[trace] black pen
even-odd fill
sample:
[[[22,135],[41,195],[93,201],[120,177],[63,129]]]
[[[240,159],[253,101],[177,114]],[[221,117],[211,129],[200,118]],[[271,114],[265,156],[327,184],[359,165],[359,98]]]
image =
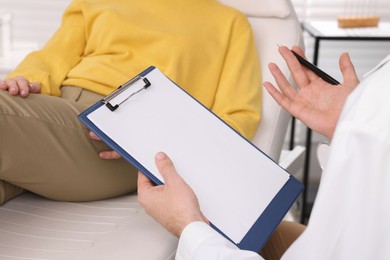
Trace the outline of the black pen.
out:
[[[298,60],[300,64],[312,71],[318,76],[322,79],[330,84],[335,85],[340,85],[340,82],[339,82],[335,79],[320,69],[316,66],[305,59],[294,51],[292,50],[290,50]],[[278,47],[281,47],[281,45],[277,43]]]

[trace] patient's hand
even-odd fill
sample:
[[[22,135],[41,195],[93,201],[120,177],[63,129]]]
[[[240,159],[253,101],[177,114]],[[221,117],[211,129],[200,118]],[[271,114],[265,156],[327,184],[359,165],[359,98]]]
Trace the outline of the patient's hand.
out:
[[[107,151],[102,151],[99,153],[99,157],[102,159],[118,159],[122,157],[116,152],[112,150],[105,150]],[[89,132],[89,136],[94,140],[98,141],[102,141],[101,140],[97,135],[92,132]]]
[[[17,76],[12,78],[8,78],[3,80],[0,79],[0,89],[2,89],[8,91],[11,95],[16,96],[18,95],[22,97],[26,97],[31,93],[40,93],[41,91],[41,87],[40,83],[36,82],[29,82],[25,77],[21,76]]]
[[[338,119],[347,97],[359,83],[354,67],[347,53],[342,54],[339,61],[340,67],[344,80],[342,84],[338,86],[332,85],[324,81],[311,71],[303,67],[289,49],[283,46],[278,49],[287,64],[298,89],[293,88],[289,83],[276,64],[269,64],[269,68],[279,88],[280,92],[269,82],[265,82],[264,85],[275,101],[295,117],[304,122],[307,126],[331,139],[335,130]],[[302,50],[295,46],[293,50],[303,56]]]

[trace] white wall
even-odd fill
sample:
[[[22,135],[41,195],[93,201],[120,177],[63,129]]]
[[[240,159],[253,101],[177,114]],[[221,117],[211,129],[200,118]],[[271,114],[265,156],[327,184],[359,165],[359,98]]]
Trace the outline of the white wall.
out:
[[[39,48],[49,39],[49,37],[53,34],[60,24],[62,14],[64,10],[70,2],[70,0],[0,0],[0,13],[12,13],[11,34],[11,38],[15,46],[28,42],[36,43]]]
[[[2,50],[0,54],[0,78],[4,78],[23,58],[26,54],[43,46],[60,25],[62,15],[65,9],[72,0],[0,0],[0,18],[6,14],[11,14],[10,33],[4,35],[4,25],[0,29],[0,39]],[[9,37],[10,41],[3,41]],[[1,18],[0,21],[5,20]]]

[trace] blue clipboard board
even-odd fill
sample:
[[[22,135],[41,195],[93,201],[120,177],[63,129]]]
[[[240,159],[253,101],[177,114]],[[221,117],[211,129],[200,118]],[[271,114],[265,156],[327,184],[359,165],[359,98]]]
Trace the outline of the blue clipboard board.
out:
[[[212,227],[241,249],[259,252],[263,246],[290,208],[303,189],[303,185],[255,146],[168,78],[155,67],[150,67],[80,114],[79,119],[109,146],[147,176],[157,185],[163,184],[163,180],[154,164],[154,155],[160,151],[166,152],[172,159],[178,172],[192,188],[198,197],[203,212],[210,221]]]

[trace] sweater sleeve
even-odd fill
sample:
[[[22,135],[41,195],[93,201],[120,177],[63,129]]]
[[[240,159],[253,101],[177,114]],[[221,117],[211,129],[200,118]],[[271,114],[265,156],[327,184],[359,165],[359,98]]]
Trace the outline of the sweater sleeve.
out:
[[[61,84],[66,77],[70,69],[79,63],[84,52],[86,41],[85,26],[82,11],[82,4],[81,0],[74,0],[66,10],[63,16],[61,26],[41,50],[30,53],[25,58],[8,77],[12,77],[20,75],[26,77],[28,81],[41,83],[42,87],[42,93],[45,94],[59,96]]]
[[[247,138],[251,139],[254,135],[260,119],[261,107],[261,86],[260,65],[256,48],[254,42],[253,34],[249,24],[245,24],[239,34],[235,35],[230,41],[226,55],[221,75],[220,82],[215,100],[212,109],[216,113],[226,122]]]

